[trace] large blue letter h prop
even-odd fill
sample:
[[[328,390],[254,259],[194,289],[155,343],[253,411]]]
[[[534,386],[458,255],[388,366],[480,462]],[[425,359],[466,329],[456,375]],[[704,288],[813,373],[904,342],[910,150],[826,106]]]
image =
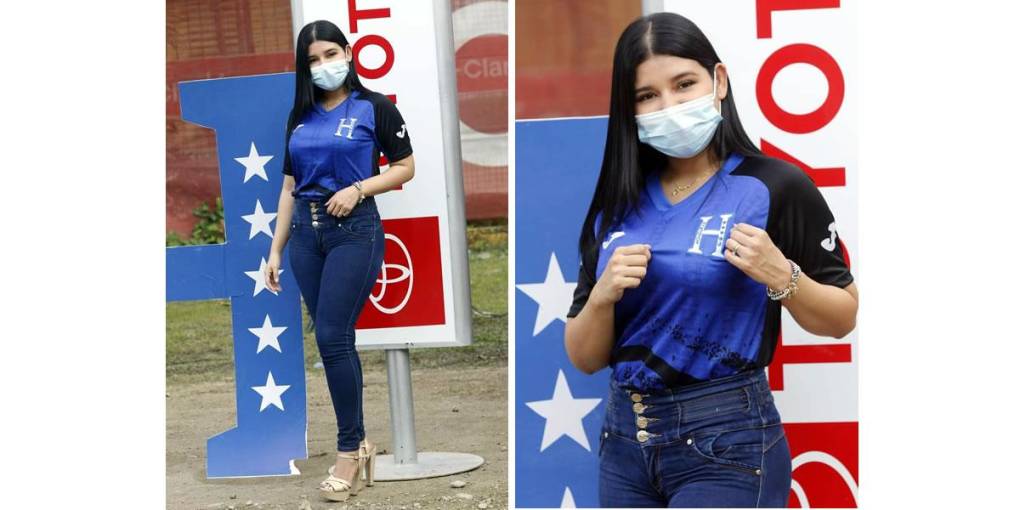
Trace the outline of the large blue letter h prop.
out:
[[[182,119],[215,129],[225,218],[226,242],[220,245],[175,247],[167,249],[167,301],[230,298],[234,348],[237,426],[207,440],[207,478],[298,474],[292,460],[307,458],[307,420],[300,295],[286,256],[281,277],[282,292],[275,294],[260,284],[264,260],[268,256],[283,176],[284,138],[294,85],[292,73],[183,82],[179,85]]]

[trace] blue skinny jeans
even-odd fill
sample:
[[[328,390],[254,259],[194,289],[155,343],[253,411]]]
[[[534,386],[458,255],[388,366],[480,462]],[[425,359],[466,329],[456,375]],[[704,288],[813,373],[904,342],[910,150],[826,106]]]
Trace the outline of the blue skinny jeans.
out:
[[[338,427],[337,451],[355,451],[364,437],[362,398],[363,380],[361,362],[355,347],[355,323],[373,287],[382,265],[385,239],[374,198],[368,197],[345,217],[334,216],[326,212],[325,200],[312,200],[295,197],[288,247],[291,267],[312,321],[317,345],[321,357]]]

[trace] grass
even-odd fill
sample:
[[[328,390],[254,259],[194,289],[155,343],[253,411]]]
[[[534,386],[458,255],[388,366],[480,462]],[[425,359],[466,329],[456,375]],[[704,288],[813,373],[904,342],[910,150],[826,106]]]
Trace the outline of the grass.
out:
[[[468,224],[469,259],[472,307],[473,343],[467,347],[421,348],[411,350],[412,367],[478,366],[482,365],[505,366],[507,362],[507,272],[508,262],[506,221]],[[231,379],[233,375],[233,345],[229,299],[166,303],[166,384]],[[312,366],[320,360],[313,333],[305,331],[304,336],[306,370],[317,370]],[[359,351],[365,369],[384,366],[385,353],[381,350]],[[308,324],[307,311],[302,303],[303,324]]]

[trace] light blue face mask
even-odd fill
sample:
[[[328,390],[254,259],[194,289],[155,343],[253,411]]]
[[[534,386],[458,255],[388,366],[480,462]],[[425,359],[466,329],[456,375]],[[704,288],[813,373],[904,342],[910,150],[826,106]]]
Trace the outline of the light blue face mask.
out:
[[[349,72],[349,68],[346,60],[342,59],[337,61],[327,62],[319,65],[310,69],[313,83],[320,88],[331,91],[338,89],[342,86]]]
[[[709,144],[722,118],[715,106],[716,90],[716,83],[713,77],[713,90],[710,94],[664,109],[636,116],[639,140],[667,155],[678,158],[688,158],[698,154]]]

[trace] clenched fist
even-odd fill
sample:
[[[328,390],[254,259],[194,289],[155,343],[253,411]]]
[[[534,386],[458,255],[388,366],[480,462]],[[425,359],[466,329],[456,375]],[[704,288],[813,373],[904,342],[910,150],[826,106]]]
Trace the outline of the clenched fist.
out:
[[[617,247],[606,265],[602,274],[592,290],[589,300],[601,305],[613,305],[621,299],[625,289],[638,287],[647,272],[647,265],[651,258],[650,245],[646,244],[634,244]]]
[[[775,245],[766,231],[750,224],[737,223],[731,231],[730,237],[726,241],[726,250],[724,254],[726,260],[757,282],[765,285],[772,289],[777,290],[785,288],[792,279],[792,269],[785,256]]]

